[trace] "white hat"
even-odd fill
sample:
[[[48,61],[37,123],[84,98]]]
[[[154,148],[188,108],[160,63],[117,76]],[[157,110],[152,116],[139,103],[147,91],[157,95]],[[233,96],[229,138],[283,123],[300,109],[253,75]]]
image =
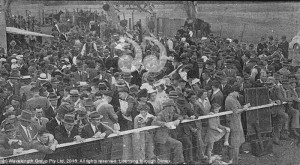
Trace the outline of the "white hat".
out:
[[[18,55],[14,53],[13,55],[12,53],[12,56],[16,56]]]
[[[206,40],[208,38],[206,37],[202,37],[201,40]]]
[[[48,80],[47,77],[46,73],[41,73],[38,79],[39,80]]]
[[[23,57],[23,55],[17,55],[16,58],[18,59],[22,59]]]
[[[165,80],[163,79],[161,79],[155,83],[154,86],[156,87],[160,85],[164,85],[165,84]]]
[[[0,58],[0,62],[6,62],[6,59],[4,58]]]
[[[186,40],[186,38],[184,37],[180,39],[182,40],[180,41],[185,42]]]
[[[29,75],[24,75],[26,76],[22,76],[22,79],[31,79],[31,76]]]
[[[125,42],[125,39],[124,38],[120,38],[120,40],[119,41],[123,43]]]
[[[18,64],[12,64],[11,67],[11,69],[15,69],[18,68]]]
[[[116,49],[124,50],[122,46],[123,45],[118,44],[115,48]]]
[[[147,89],[148,91],[152,89],[153,89],[151,85],[147,83],[143,83],[140,88],[141,89]]]
[[[200,79],[194,78],[196,79],[193,79],[191,83],[192,83],[192,85],[196,84],[196,83],[200,82]]]
[[[79,82],[79,86],[87,86],[89,84],[86,82]]]
[[[12,63],[16,63],[18,61],[16,59],[12,59],[11,61]]]

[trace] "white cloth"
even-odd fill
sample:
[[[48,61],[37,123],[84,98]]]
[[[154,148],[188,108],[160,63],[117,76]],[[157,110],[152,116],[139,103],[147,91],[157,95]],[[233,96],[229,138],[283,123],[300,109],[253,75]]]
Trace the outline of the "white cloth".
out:
[[[130,116],[128,117],[123,114],[126,114],[127,112],[128,106],[128,102],[124,101],[120,99],[119,99],[121,111],[122,112],[122,116],[126,119],[130,121],[132,121],[132,117]]]
[[[91,126],[91,127],[95,135],[96,131],[96,125],[95,127],[92,123]]]

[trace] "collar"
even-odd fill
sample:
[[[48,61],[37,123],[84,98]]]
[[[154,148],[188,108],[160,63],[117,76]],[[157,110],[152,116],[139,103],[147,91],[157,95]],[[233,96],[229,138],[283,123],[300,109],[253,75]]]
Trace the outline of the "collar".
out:
[[[210,81],[210,78],[209,78],[205,81],[208,82]]]
[[[56,116],[55,119],[57,122],[59,126],[61,123],[57,118]]]
[[[148,111],[146,117],[144,117],[140,114],[136,116],[143,118],[145,121],[148,117],[149,118],[153,117],[153,115],[148,113]]]

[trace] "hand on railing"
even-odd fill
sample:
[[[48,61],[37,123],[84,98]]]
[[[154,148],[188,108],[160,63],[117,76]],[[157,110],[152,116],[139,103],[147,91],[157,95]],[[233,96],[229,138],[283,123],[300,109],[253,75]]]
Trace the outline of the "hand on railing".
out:
[[[13,155],[22,153],[24,149],[23,148],[19,148],[17,149],[13,149]]]
[[[96,138],[104,138],[106,135],[106,133],[97,132],[93,137]]]
[[[74,138],[77,143],[79,143],[83,142],[83,139],[79,136],[75,136]]]
[[[11,145],[13,145],[11,144],[15,142],[16,143],[20,140],[14,139],[9,139],[8,144]]]

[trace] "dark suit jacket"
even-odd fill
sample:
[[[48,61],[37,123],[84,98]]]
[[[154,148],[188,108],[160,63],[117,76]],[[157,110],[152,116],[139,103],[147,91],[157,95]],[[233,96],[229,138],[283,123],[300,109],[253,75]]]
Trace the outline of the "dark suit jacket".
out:
[[[215,94],[212,94],[210,98],[210,102],[212,106],[213,103],[215,103],[219,104],[222,108],[221,107],[220,112],[224,111],[224,104],[225,102],[223,94],[221,91],[221,90]]]
[[[46,128],[51,134],[55,136],[55,129],[58,125],[59,127],[59,125],[54,117],[53,119],[52,119],[46,124]]]
[[[133,76],[131,80],[131,84],[134,84],[140,87],[142,83],[142,76],[144,72],[145,74],[146,70],[142,69],[144,70],[139,71],[141,72],[135,71],[130,74]]]
[[[173,112],[169,114],[170,113],[165,110],[163,110],[156,116],[158,117],[154,119],[152,123],[152,125],[156,125],[161,126],[156,132],[154,136],[154,139],[155,143],[159,143],[164,144],[166,143],[168,137],[170,137],[170,130],[167,128],[166,128],[164,124],[167,122],[171,122],[177,120],[177,119],[182,120],[183,118],[182,116],[178,114],[173,111]]]
[[[81,74],[80,76],[79,71],[75,72],[74,71],[71,75],[71,78],[74,78],[77,83],[79,81],[84,82],[88,80],[88,73],[84,71],[81,72]]]
[[[205,88],[207,85],[211,90],[212,86],[212,80],[210,79],[207,83],[206,80],[203,80],[201,87],[202,85],[202,88]]]
[[[18,123],[17,127],[17,131],[16,138],[22,141],[22,145],[24,148],[25,149],[30,149],[31,147],[32,141],[29,140],[27,136],[20,123]],[[37,133],[37,131],[34,127],[30,126],[28,127],[30,127],[29,130],[32,140],[33,140]]]
[[[191,105],[186,102],[183,106],[179,106],[177,103],[177,106],[180,110],[180,115],[184,117],[183,118],[189,117],[195,114],[193,113]],[[190,136],[191,134],[191,130],[190,128],[192,127],[192,123],[186,123],[188,124],[183,124],[183,125],[178,127],[177,132],[178,130],[178,136],[186,134],[184,135],[186,135]]]
[[[230,88],[231,88],[229,84],[226,84],[222,89],[222,85],[220,88],[221,92],[222,92],[224,97],[227,97],[230,92]]]
[[[8,143],[9,140],[6,134],[2,133],[0,133],[0,157],[5,157],[13,155],[13,150]]]
[[[56,114],[56,113],[50,105],[49,108],[45,110],[44,111],[45,117],[49,119],[49,121],[54,118],[55,118]]]
[[[54,133],[55,138],[58,142],[60,144],[65,143],[72,142],[74,141],[74,137],[78,135],[79,135],[78,130],[78,128],[74,126],[72,130],[71,131],[70,135],[68,138],[68,134],[64,126],[65,125],[60,125],[62,126],[57,126],[55,129],[55,135]]]

